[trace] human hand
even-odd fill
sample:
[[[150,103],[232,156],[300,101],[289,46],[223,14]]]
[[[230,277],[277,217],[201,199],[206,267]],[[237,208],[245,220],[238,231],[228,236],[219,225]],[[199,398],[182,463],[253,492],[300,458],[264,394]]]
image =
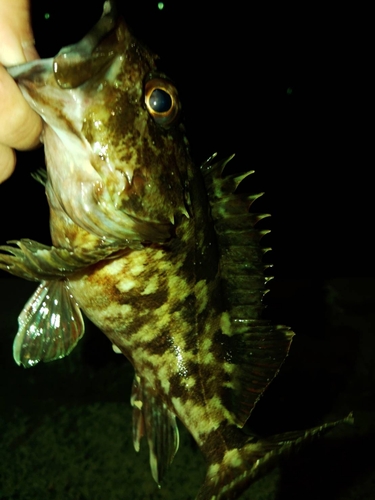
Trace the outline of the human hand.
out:
[[[34,47],[33,35],[30,20],[29,0],[0,0],[0,182],[9,177],[13,171],[16,161],[14,149],[24,150],[31,149],[39,144],[39,138],[42,128],[42,120],[28,105],[17,85],[3,66],[12,66],[36,59],[38,55]]]

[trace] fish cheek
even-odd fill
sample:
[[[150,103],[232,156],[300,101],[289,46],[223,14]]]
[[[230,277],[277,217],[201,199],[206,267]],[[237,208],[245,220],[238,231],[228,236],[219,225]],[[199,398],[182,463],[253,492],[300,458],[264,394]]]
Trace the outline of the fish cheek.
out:
[[[137,145],[134,159],[138,166],[134,171],[131,181],[126,190],[123,197],[122,208],[124,211],[133,213],[139,218],[148,218],[152,220],[169,221],[173,218],[176,212],[184,206],[183,191],[173,151],[168,143],[169,139],[157,137],[159,139],[150,142],[149,138],[145,137],[141,143]],[[129,156],[124,156],[123,160],[130,160]],[[133,144],[136,145],[135,139]]]
[[[159,191],[161,195],[170,208],[174,213],[179,212],[185,213],[186,204],[184,188],[187,182],[187,176],[185,167],[186,161],[184,154],[180,149],[176,143],[174,136],[168,132],[163,135],[159,131],[159,135],[155,134],[153,143],[158,155],[156,158],[159,163],[159,169],[157,182]]]
[[[134,149],[140,135],[139,131],[134,125],[138,115],[130,101],[129,96],[122,92],[115,92],[113,97],[109,95],[104,95],[102,99],[91,106],[86,111],[83,119],[82,130],[82,135],[85,137],[92,147],[96,144],[108,149],[108,154],[125,152]],[[122,159],[120,154],[120,160]]]

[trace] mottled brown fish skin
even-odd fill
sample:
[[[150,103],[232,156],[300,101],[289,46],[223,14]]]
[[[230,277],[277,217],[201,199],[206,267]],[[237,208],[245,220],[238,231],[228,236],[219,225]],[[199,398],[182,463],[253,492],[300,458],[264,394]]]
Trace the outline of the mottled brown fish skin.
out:
[[[148,382],[158,396],[188,427],[200,445],[204,442],[206,432],[220,425],[224,417],[217,389],[217,383],[225,377],[222,346],[214,344],[213,337],[220,330],[221,302],[218,290],[218,261],[215,243],[207,242],[205,233],[196,229],[197,221],[202,218],[200,227],[213,227],[203,193],[197,193],[203,198],[194,214],[195,203],[193,198],[191,217],[182,216],[177,224],[175,238],[163,245],[151,244],[140,250],[130,251],[118,259],[100,262],[69,279],[69,284],[73,294],[85,312],[134,365],[137,374]],[[194,174],[199,179],[199,171]]]

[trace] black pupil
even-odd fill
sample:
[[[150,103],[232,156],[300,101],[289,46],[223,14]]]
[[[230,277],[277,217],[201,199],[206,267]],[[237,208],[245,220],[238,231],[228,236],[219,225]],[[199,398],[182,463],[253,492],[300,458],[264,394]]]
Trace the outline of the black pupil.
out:
[[[155,112],[162,113],[169,111],[172,105],[172,100],[169,94],[162,89],[156,88],[152,93],[150,97],[149,102],[150,106]]]

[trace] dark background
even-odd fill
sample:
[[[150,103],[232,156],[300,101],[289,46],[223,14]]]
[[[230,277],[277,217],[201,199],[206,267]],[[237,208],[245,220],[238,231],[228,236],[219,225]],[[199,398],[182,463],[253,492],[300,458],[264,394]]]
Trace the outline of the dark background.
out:
[[[134,34],[160,56],[160,66],[177,84],[183,105],[186,128],[194,159],[200,164],[216,150],[221,157],[236,153],[231,169],[256,171],[247,184],[250,191],[266,193],[253,209],[273,214],[261,224],[273,231],[263,242],[274,249],[267,259],[274,264],[266,314],[275,321],[290,325],[297,334],[288,361],[253,415],[254,426],[268,433],[302,428],[345,416],[351,409],[355,411],[356,427],[311,447],[285,465],[253,494],[254,498],[369,499],[374,497],[374,462],[364,458],[373,445],[375,379],[374,360],[374,265],[372,239],[373,218],[371,169],[374,158],[367,145],[369,136],[363,123],[367,118],[366,80],[360,58],[365,43],[353,12],[305,5],[233,2],[167,2],[160,12],[155,1],[117,2]],[[14,459],[16,475],[25,470],[25,481],[9,480],[11,473],[2,465],[4,490],[0,479],[0,499],[53,498],[129,498],[118,493],[133,486],[142,498],[194,498],[195,486],[171,487],[157,493],[149,479],[146,453],[143,479],[138,479],[139,468],[127,469],[134,459],[134,451],[113,450],[114,440],[129,439],[128,401],[132,371],[123,359],[112,354],[108,341],[89,323],[87,335],[69,358],[28,371],[17,367],[12,360],[12,341],[17,328],[17,316],[34,286],[0,271],[2,388],[4,440],[2,464]],[[43,165],[43,150],[18,154],[18,166],[13,177],[0,186],[0,242],[27,237],[49,244],[48,209],[42,188],[29,174]],[[81,39],[101,15],[102,1],[36,1],[32,3],[36,45],[41,57],[53,57],[62,47]],[[78,474],[71,473],[64,483],[54,468],[53,479],[43,482],[37,469],[50,476],[45,464],[63,455],[68,438],[75,452],[66,456]],[[106,458],[91,476],[85,472],[93,454],[87,442],[96,444]],[[86,440],[70,419],[96,429]],[[170,475],[179,482],[191,480],[183,465]],[[54,440],[45,437],[54,425],[68,430]],[[43,447],[43,462],[30,460],[31,450]],[[130,470],[117,487],[115,470]],[[119,411],[124,413],[124,430],[116,428]],[[197,452],[187,438],[187,448],[193,448],[191,462],[195,464]],[[97,443],[99,433],[108,432],[107,442]],[[105,494],[101,487],[106,480],[114,486]],[[93,423],[99,419],[104,426],[98,431]],[[74,463],[78,452],[83,454],[82,462]]]

